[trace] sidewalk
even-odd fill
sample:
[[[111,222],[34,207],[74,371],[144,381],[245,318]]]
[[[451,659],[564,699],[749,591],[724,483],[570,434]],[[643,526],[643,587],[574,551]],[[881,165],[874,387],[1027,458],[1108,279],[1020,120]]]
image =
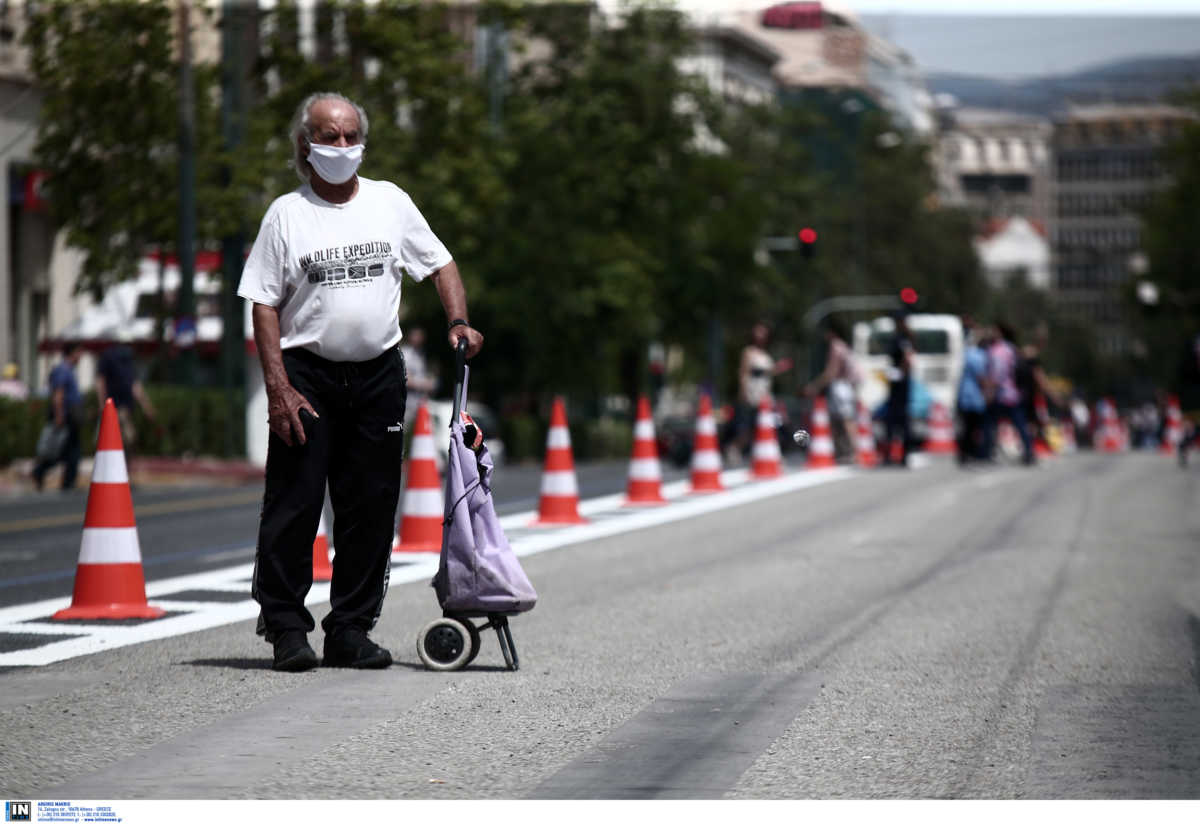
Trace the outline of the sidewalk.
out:
[[[205,457],[195,458],[179,457],[138,457],[133,460],[129,470],[130,479],[133,484],[145,487],[168,486],[236,486],[259,482],[265,477],[263,468],[244,460],[229,460]],[[31,477],[33,458],[15,460],[8,466],[0,469],[0,496],[13,496],[36,492]],[[92,479],[93,457],[85,456],[80,460],[77,486],[85,489]],[[57,490],[62,466],[52,469],[45,479],[45,490]]]

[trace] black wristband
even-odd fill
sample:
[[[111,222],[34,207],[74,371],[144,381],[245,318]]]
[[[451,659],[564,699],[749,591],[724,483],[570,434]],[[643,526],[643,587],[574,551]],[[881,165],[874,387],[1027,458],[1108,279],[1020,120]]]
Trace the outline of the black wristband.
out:
[[[448,325],[448,329],[452,329],[453,327],[461,325],[469,327],[469,322],[461,318],[457,318],[450,321]]]

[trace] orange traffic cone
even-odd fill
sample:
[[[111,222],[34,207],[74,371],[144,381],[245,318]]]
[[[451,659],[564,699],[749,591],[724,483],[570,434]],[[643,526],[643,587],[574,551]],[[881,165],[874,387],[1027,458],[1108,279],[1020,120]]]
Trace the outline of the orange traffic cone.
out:
[[[1034,438],[1034,455],[1040,459],[1054,457],[1056,453],[1048,439],[1051,421],[1046,400],[1042,394],[1036,393],[1034,399],[1034,408],[1038,426],[1038,433]]]
[[[418,407],[408,463],[408,475],[404,495],[398,541],[393,544],[392,552],[436,552],[441,550],[444,504],[433,436],[427,406],[424,402]]]
[[[117,412],[112,400],[108,398],[103,409],[85,518],[71,606],[53,614],[54,620],[156,618],[166,615],[164,610],[147,604],[137,530]]]
[[[1124,434],[1118,418],[1115,405],[1111,399],[1105,399],[1097,404],[1101,423],[1101,438],[1100,449],[1104,452],[1121,452],[1124,446],[1123,442]]]
[[[1173,395],[1168,397],[1164,433],[1160,449],[1162,453],[1172,455],[1176,453],[1183,436],[1183,422],[1180,404],[1177,396]]]
[[[661,469],[657,449],[656,436],[649,401],[644,395],[638,399],[637,415],[634,427],[634,436],[632,457],[629,469],[626,505],[655,505],[667,503],[661,492]]]
[[[873,432],[873,423],[869,412],[864,404],[859,401],[858,406],[856,455],[858,465],[865,467],[875,467],[878,462],[878,454]]]
[[[940,403],[934,402],[931,407],[928,424],[929,433],[924,446],[923,451],[930,454],[954,454],[957,448],[955,443],[953,423],[945,406]]]
[[[757,421],[755,440],[753,447],[751,473],[752,477],[761,479],[781,477],[782,473],[782,461],[781,452],[776,432],[776,414],[769,399],[764,397],[760,404]]]
[[[1007,456],[1013,456],[1019,454],[1023,448],[1019,435],[1015,427],[1007,420],[1002,420],[997,423],[996,435],[998,447],[1003,454]]]
[[[818,396],[814,400],[811,436],[807,465],[808,468],[824,468],[836,466],[835,454],[826,402],[823,397]]]
[[[561,398],[555,397],[552,408],[550,426],[547,437],[547,448],[541,484],[541,491],[538,516],[533,523],[537,525],[588,523],[578,513],[579,497],[565,407]]]
[[[330,581],[332,577],[332,567],[330,561],[328,534],[323,504],[317,533],[313,546],[313,581]]]
[[[695,429],[691,462],[690,484],[692,493],[716,492],[724,489],[720,478],[721,468],[721,459],[719,451],[716,426],[713,416],[710,397],[703,393],[700,397]]]

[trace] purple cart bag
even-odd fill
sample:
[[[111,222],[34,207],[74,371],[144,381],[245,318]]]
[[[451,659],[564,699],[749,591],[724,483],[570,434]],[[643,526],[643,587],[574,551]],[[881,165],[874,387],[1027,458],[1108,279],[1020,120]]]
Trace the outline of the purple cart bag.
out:
[[[460,420],[453,420],[451,430],[446,485],[445,516],[439,568],[433,582],[440,605],[446,613],[519,613],[533,609],[537,595],[507,540],[493,506],[491,484],[494,466],[485,444],[476,453],[464,443],[463,425]]]
[[[480,629],[494,628],[508,669],[517,671],[519,663],[507,617],[532,609],[538,597],[521,567],[502,530],[492,502],[491,486],[494,464],[484,444],[476,452],[466,445],[460,411],[466,400],[468,369],[465,364],[465,341],[461,341],[456,353],[458,382],[455,388],[445,489],[445,514],[439,568],[432,582],[444,615],[430,623],[418,634],[417,649],[423,663],[432,670],[447,671],[463,668],[475,658],[480,649]],[[486,623],[477,627],[470,618],[487,618]]]

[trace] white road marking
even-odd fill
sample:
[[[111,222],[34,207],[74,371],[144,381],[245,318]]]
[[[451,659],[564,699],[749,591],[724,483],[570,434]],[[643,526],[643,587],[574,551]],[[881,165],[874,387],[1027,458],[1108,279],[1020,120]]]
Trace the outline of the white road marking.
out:
[[[32,648],[0,653],[0,666],[41,666],[75,657],[257,618],[259,605],[248,597],[253,564],[243,564],[151,582],[146,585],[147,601],[172,613],[164,618],[131,624],[106,624],[99,622],[54,622],[49,618],[55,611],[70,606],[71,598],[63,597],[0,609],[0,634],[73,636]],[[689,494],[690,482],[685,480],[663,485],[663,493],[669,504],[657,507],[626,507],[623,492],[579,502],[580,515],[597,519],[588,524],[528,529],[537,512],[529,511],[503,516],[500,521],[516,554],[523,557],[576,545],[583,542],[711,513],[759,500],[852,477],[859,471],[846,466],[817,470],[800,470],[773,480],[753,481],[746,469],[727,470],[721,477],[727,491],[695,496]],[[430,580],[437,571],[439,555],[435,553],[394,553],[390,585]],[[217,602],[157,600],[178,593],[204,591],[245,592],[245,601]],[[305,602],[310,607],[328,601],[329,583],[314,583]],[[238,552],[253,552],[252,546]]]

